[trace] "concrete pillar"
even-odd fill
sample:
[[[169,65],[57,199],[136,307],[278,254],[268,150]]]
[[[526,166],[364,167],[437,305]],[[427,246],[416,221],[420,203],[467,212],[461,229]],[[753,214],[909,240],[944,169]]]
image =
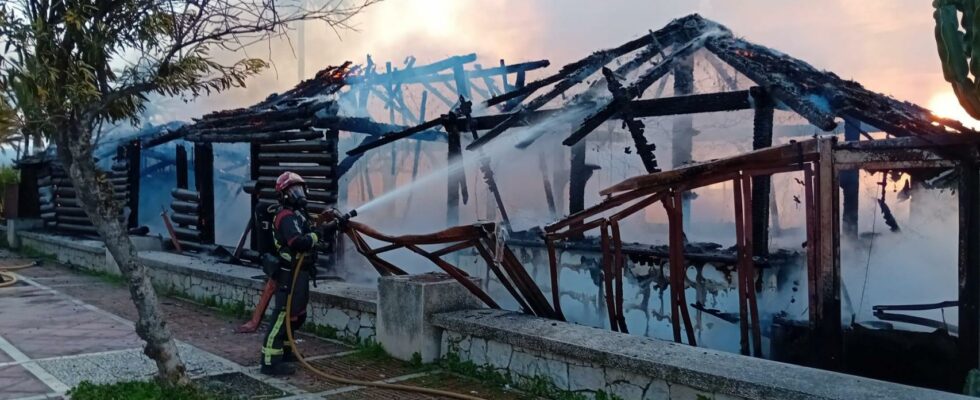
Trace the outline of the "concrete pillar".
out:
[[[42,221],[38,219],[20,219],[12,218],[7,220],[6,238],[9,248],[16,249],[20,247],[20,242],[18,232],[20,230],[26,230],[36,228],[42,226]]]
[[[387,276],[379,278],[379,292],[376,328],[377,339],[389,354],[401,360],[411,360],[417,352],[423,362],[430,362],[440,358],[442,330],[428,323],[429,316],[435,313],[483,308],[482,303],[459,283],[446,274],[440,273],[417,275]]]

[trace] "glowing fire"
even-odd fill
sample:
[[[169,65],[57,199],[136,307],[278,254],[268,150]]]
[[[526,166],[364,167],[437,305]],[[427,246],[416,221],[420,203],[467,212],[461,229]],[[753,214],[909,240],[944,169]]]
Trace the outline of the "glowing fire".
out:
[[[945,91],[934,95],[930,101],[928,107],[932,113],[938,116],[957,120],[961,122],[965,125],[974,129],[980,129],[980,121],[974,119],[963,109],[953,91]]]

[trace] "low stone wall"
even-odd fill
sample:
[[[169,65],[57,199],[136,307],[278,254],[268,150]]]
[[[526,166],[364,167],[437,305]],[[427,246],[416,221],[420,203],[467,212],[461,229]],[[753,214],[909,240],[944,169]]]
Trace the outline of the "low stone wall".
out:
[[[456,354],[461,360],[496,369],[518,379],[548,379],[559,389],[595,396],[599,391],[625,399],[717,400],[746,399],[968,399],[964,396],[880,381],[689,346],[498,310],[469,310],[432,315],[431,323],[446,330],[442,337],[443,354]]]
[[[106,272],[107,268],[105,247],[100,241],[80,239],[66,236],[44,234],[42,233],[21,231],[16,233],[19,239],[21,248],[24,248],[54,257],[58,262],[69,265],[102,272]]]
[[[264,285],[264,278],[261,271],[236,265],[226,264],[200,256],[188,256],[158,251],[139,251],[139,258],[148,267],[152,281],[158,287],[168,290],[174,295],[212,304],[240,307],[250,310],[256,307]],[[311,288],[307,323],[326,327],[339,339],[354,341],[374,341],[376,337],[377,289],[337,282],[319,282],[316,287]],[[108,255],[102,242],[35,232],[17,232],[23,246],[37,252],[55,257],[61,263],[86,269],[115,275],[119,273],[114,262],[107,262]],[[272,312],[271,303],[266,313]]]
[[[145,251],[140,253],[140,258],[150,269],[154,283],[195,299],[209,300],[218,304],[241,304],[247,309],[255,309],[264,285],[264,278],[259,270],[200,258],[158,251]],[[376,290],[351,285],[340,282],[322,282],[311,288],[307,322],[334,329],[338,338],[363,341],[375,339]]]

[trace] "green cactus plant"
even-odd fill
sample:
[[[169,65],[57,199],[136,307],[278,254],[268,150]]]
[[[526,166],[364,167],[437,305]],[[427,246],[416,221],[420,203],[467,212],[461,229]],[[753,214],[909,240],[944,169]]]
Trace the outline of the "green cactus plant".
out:
[[[980,69],[980,22],[978,10],[980,3],[976,0],[934,0],[933,5],[935,9],[934,16],[936,24],[935,33],[939,57],[942,64],[944,79],[950,83],[961,105],[968,114],[980,120]]]

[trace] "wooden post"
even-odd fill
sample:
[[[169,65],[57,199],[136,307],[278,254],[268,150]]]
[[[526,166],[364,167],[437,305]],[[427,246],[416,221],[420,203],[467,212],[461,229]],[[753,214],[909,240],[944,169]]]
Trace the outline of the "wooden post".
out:
[[[458,96],[461,96],[469,100],[471,99],[471,93],[470,89],[469,80],[465,71],[463,63],[458,63],[453,66],[453,73],[456,85],[456,89]]]
[[[551,183],[549,177],[549,173],[547,163],[544,152],[539,152],[538,154],[539,168],[541,172],[543,180],[543,187],[548,207],[552,218],[554,219],[558,218],[555,202],[555,199]]]
[[[176,145],[176,158],[175,162],[176,172],[176,187],[182,189],[188,189],[188,161],[186,149],[183,145]]]
[[[840,183],[843,190],[842,232],[849,237],[856,237],[858,232],[858,203],[859,181],[859,170],[849,170],[840,172]],[[844,139],[849,142],[860,140],[860,122],[847,117],[845,120]]]
[[[980,356],[980,307],[980,206],[980,175],[977,164],[965,162],[959,168],[960,179],[958,196],[959,200],[959,268],[959,353],[962,358],[961,367],[964,374],[970,369],[978,368]]]
[[[560,146],[561,147],[550,153],[552,155],[551,162],[553,167],[552,178],[553,192],[556,197],[556,216],[566,215],[567,204],[563,195],[569,182],[570,174],[569,169],[570,163],[567,161],[570,150],[567,146]]]
[[[139,226],[140,183],[141,163],[141,144],[139,140],[134,140],[128,145],[126,150],[127,162],[127,180],[129,185],[128,202],[130,213],[127,223],[129,229],[135,228]]]
[[[834,164],[833,147],[835,140],[831,138],[818,141],[819,159],[816,180],[817,223],[818,229],[816,233],[818,240],[816,251],[817,261],[815,288],[817,298],[816,333],[818,355],[821,359],[821,366],[826,369],[839,370],[842,364],[843,345],[841,320],[840,261],[839,252],[840,228],[838,172]]]
[[[571,147],[571,160],[569,172],[569,215],[581,211],[585,209],[585,191],[588,180],[592,173],[586,164],[586,140],[582,140]],[[573,239],[580,239],[584,238],[584,234],[580,233],[570,237]]]
[[[769,253],[769,225],[771,176],[758,176],[753,178],[752,187],[752,208],[751,213],[753,246],[752,253],[757,256],[767,257]],[[753,87],[750,92],[754,100],[755,106],[753,137],[753,149],[756,150],[772,146],[774,103],[768,94],[761,88]]]
[[[461,161],[462,150],[460,133],[454,124],[446,124],[448,140],[448,155],[447,166],[450,170],[447,179],[447,227],[456,227],[459,223],[460,180],[465,180],[465,176],[460,177],[460,171],[454,170],[454,165]]]
[[[200,197],[200,220],[201,244],[215,244],[214,184],[213,173],[213,148],[211,143],[195,143],[194,150],[195,185]]]
[[[693,139],[695,132],[693,128],[693,115],[679,115],[674,117],[672,129],[672,144],[671,148],[672,154],[672,167],[676,168],[692,161]],[[693,73],[693,58],[688,57],[677,62],[673,68],[674,84],[673,82],[674,96],[683,96],[692,94],[694,90]],[[684,195],[681,204],[684,219],[683,223],[686,227],[690,225],[690,197]]]
[[[569,179],[569,214],[573,214],[580,211],[584,210],[585,204],[585,189],[590,173],[586,166],[586,141],[581,141],[571,148],[571,157]]]
[[[259,250],[259,237],[258,233],[262,229],[257,225],[261,223],[256,217],[259,198],[261,188],[258,183],[260,162],[259,164],[260,143],[250,142],[250,180],[256,183],[255,190],[251,195],[250,201],[251,205],[250,207],[253,225],[250,237],[250,249]]]

